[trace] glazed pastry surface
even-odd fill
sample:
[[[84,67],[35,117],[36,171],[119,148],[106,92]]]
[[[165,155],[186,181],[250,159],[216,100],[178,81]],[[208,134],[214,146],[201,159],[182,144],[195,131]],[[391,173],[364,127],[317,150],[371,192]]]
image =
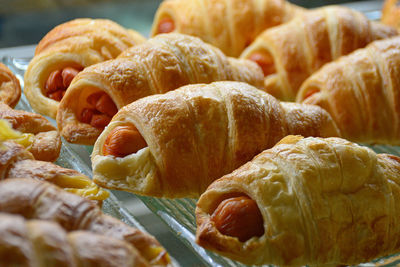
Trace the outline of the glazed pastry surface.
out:
[[[323,67],[304,82],[297,96],[297,102],[319,105],[329,112],[341,130],[343,137],[354,142],[387,144],[396,145],[400,144],[400,82],[398,78],[400,74],[400,36],[383,40],[375,41],[363,49],[358,50]]]
[[[393,26],[397,28],[398,29],[400,29],[400,9],[397,4],[399,4],[397,0],[386,0],[383,5],[382,10],[381,22],[387,25]]]
[[[268,94],[245,83],[224,81],[207,84],[188,85],[167,93],[146,97],[125,106],[114,116],[111,122],[95,143],[92,155],[93,180],[99,185],[108,188],[130,191],[138,194],[169,198],[186,197],[198,197],[211,182],[241,165],[263,150],[272,146],[287,134],[301,134],[305,136],[340,136],[339,131],[327,112],[316,106],[280,102]],[[120,135],[113,130],[127,126],[135,127],[144,140],[144,144],[133,135],[133,141],[122,140],[126,137],[121,130]],[[134,143],[138,141],[142,144],[138,151],[121,156],[118,150],[123,148],[118,143]],[[104,148],[106,144],[108,153]]]
[[[316,265],[320,266],[345,265],[354,265],[372,260],[378,257],[398,253],[400,245],[396,237],[399,233],[400,158],[386,154],[377,154],[370,149],[339,138],[305,138],[298,136],[288,136],[272,148],[264,151],[236,170],[212,183],[197,203],[196,212],[197,229],[196,242],[203,247],[247,264],[271,264],[286,266]],[[264,232],[260,237],[255,236],[242,243],[237,237],[222,234],[216,227],[211,217],[216,208],[222,201],[238,194],[245,195],[255,201],[262,216]]]
[[[82,266],[93,267],[103,266],[118,267],[151,266],[141,256],[135,248],[126,242],[121,240],[86,231],[81,231],[67,232],[58,224],[50,221],[40,220],[27,220],[21,216],[4,213],[0,213],[0,261],[3,266],[21,266],[44,267],[49,266],[72,267]]]
[[[142,257],[148,261],[153,266],[166,266],[171,263],[167,252],[154,237],[103,213],[98,206],[91,201],[87,199],[71,193],[67,192],[56,186],[47,182],[32,179],[22,178],[16,178],[14,179],[8,179],[0,182],[0,212],[18,214],[28,219],[48,220],[59,223],[67,232],[81,230],[88,231],[97,234],[126,241],[137,249]]]
[[[117,57],[121,52],[130,47],[145,41],[145,38],[138,33],[132,30],[126,29],[114,22],[106,19],[97,19],[82,18],[72,20],[57,26],[44,36],[37,46],[35,51],[35,55],[29,64],[24,77],[24,91],[29,102],[33,109],[37,112],[55,119],[59,103],[74,76],[85,67]],[[60,73],[67,68],[73,68],[66,75]]]
[[[348,8],[337,6],[329,6],[309,11],[285,24],[267,30],[260,34],[254,42],[242,53],[241,58],[252,59],[264,68],[265,79],[264,84],[266,91],[281,100],[288,101],[294,101],[301,84],[313,73],[325,64],[366,45],[374,40],[387,38],[398,34],[396,29],[379,23],[370,21],[361,13]]]
[[[238,57],[243,50],[254,40],[259,33],[266,29],[283,23],[304,12],[302,8],[291,4],[289,2],[281,0],[255,0],[251,1],[237,0],[230,0],[226,1],[220,0],[213,1],[207,0],[197,0],[193,1],[177,0],[163,1],[160,5],[156,13],[153,23],[151,35],[153,36],[165,32],[172,31],[199,37],[204,41],[213,45],[219,48],[228,56]],[[160,30],[160,24],[166,22],[172,24],[167,30],[163,26]]]
[[[157,35],[140,45],[131,48],[125,51],[116,59],[91,66],[85,69],[76,76],[69,88],[67,93],[61,102],[57,119],[57,124],[62,136],[69,142],[83,144],[92,145],[105,127],[96,127],[89,123],[85,122],[87,112],[98,113],[98,101],[95,105],[89,100],[99,92],[108,94],[118,109],[138,99],[149,95],[167,92],[188,84],[203,83],[225,80],[243,81],[262,89],[263,77],[261,70],[254,62],[227,57],[218,49],[202,41],[198,38],[176,33]],[[108,116],[109,120],[113,116]]]
[[[19,81],[9,68],[2,63],[0,63],[0,103],[4,103],[10,106],[11,107],[15,107],[17,104],[20,98],[21,94],[21,89]]]

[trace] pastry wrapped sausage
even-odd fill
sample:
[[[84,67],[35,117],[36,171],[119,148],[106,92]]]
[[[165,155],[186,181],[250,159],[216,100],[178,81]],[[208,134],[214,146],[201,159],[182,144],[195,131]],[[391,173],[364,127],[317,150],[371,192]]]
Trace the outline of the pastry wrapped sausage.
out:
[[[366,143],[376,143],[396,145],[400,144],[400,82],[398,78],[400,74],[400,37],[387,39],[373,42],[364,49],[360,49],[331,63],[327,64],[305,81],[301,88],[297,97],[297,102],[319,105],[329,112],[341,130],[344,138],[357,142]]]
[[[103,213],[98,206],[91,201],[74,194],[68,193],[56,186],[46,182],[32,179],[16,178],[14,179],[8,179],[0,182],[0,212],[18,214],[28,219],[50,220],[58,223],[67,231],[83,230],[126,241],[137,249],[143,258],[147,260],[151,265],[166,266],[170,263],[170,258],[166,251],[158,242],[154,237]]]
[[[241,58],[251,59],[259,64],[263,69],[265,77],[264,85],[266,91],[279,99],[286,101],[294,101],[301,84],[314,72],[326,63],[336,59],[366,45],[374,40],[387,38],[398,34],[396,29],[376,22],[369,21],[363,14],[345,7],[329,6],[307,12],[285,24],[269,29],[260,34],[254,42],[242,53]]]
[[[0,103],[4,103],[8,105],[12,108],[16,106],[20,98],[21,94],[21,89],[19,81],[9,68],[2,63],[0,63]]]
[[[58,185],[66,191],[82,196],[94,201],[99,204],[109,196],[108,192],[100,188],[88,177],[75,170],[61,167],[50,162],[35,160],[32,154],[29,152],[22,146],[12,141],[0,141],[0,180],[11,178],[29,178],[48,181],[49,182]]]
[[[194,1],[178,0],[169,0],[161,3],[156,13],[153,23],[151,34],[153,36],[162,33],[177,32],[199,37],[204,41],[213,45],[219,48],[228,56],[238,57],[243,50],[254,40],[259,33],[266,29],[280,24],[290,20],[296,15],[302,13],[303,9],[288,2],[283,0],[257,0],[253,1],[233,0],[198,0]]]
[[[231,80],[247,82],[262,89],[263,76],[261,70],[254,62],[227,57],[218,49],[203,42],[198,38],[180,34],[172,33],[157,36],[140,45],[131,48],[123,52],[117,59],[90,66],[80,73],[73,81],[60,105],[57,117],[57,124],[62,136],[69,142],[92,145],[116,112],[122,107],[142,97],[158,93],[163,93],[180,87],[184,85],[196,83],[206,83],[223,80]]]
[[[50,161],[55,161],[59,156],[62,145],[60,135],[55,127],[44,117],[38,114],[20,110],[15,110],[0,102],[0,140],[9,140],[11,139],[18,142],[26,147],[33,155],[37,160]]]
[[[135,248],[128,243],[121,240],[86,231],[79,231],[67,232],[58,224],[50,221],[40,220],[26,220],[21,216],[4,213],[0,213],[0,261],[3,267],[14,266],[29,266],[36,267],[47,266],[74,267],[78,266],[95,267],[101,266],[118,267],[150,266],[147,262],[138,252]]]
[[[140,99],[124,107],[118,112],[96,142],[92,154],[93,179],[99,186],[132,192],[137,194],[171,198],[184,197],[198,197],[211,182],[241,165],[266,148],[271,147],[287,134],[299,134],[307,136],[340,136],[339,131],[327,112],[316,106],[280,102],[268,94],[245,83],[224,81],[207,84],[188,85],[167,93]]]
[[[214,182],[201,196],[196,206],[196,219],[197,225],[196,242],[205,248],[247,264],[275,264],[281,266],[322,266],[353,265],[398,252],[400,247],[397,237],[400,233],[400,157],[384,154],[377,154],[370,149],[339,138],[304,138],[297,136],[289,136],[281,141],[278,145],[259,154],[251,161]]]
[[[62,24],[57,26],[44,36],[37,46],[35,51],[35,55],[29,64],[24,77],[24,91],[29,102],[33,109],[37,112],[55,119],[59,103],[72,80],[82,69],[88,66],[111,59],[116,58],[121,52],[130,47],[145,41],[145,38],[135,31],[126,29],[112,21],[104,19],[96,19],[80,18]]]

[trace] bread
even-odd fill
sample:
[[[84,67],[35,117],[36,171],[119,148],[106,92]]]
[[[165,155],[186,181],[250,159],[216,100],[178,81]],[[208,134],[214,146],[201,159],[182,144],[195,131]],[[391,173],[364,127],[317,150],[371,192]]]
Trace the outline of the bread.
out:
[[[289,22],[267,30],[260,34],[254,42],[242,53],[241,58],[252,59],[263,68],[265,77],[264,85],[266,91],[281,100],[288,101],[294,101],[301,84],[313,73],[325,64],[366,45],[374,40],[387,38],[398,34],[396,29],[379,23],[370,21],[361,13],[348,8],[337,6],[329,6],[305,12],[302,16],[298,16]]]
[[[396,0],[385,0],[382,9],[381,22],[387,25],[388,25],[398,28],[396,29],[400,29],[400,9],[398,6],[398,1]]]
[[[222,80],[233,80],[246,82],[262,88],[263,75],[260,69],[254,62],[226,57],[220,50],[203,42],[198,38],[180,34],[171,33],[157,36],[140,45],[131,48],[123,52],[117,59],[90,66],[77,75],[69,88],[67,93],[61,102],[57,118],[57,124],[62,136],[69,142],[81,144],[92,145],[118,109],[142,97],[172,90],[184,85],[196,83],[206,83]]]
[[[8,67],[1,63],[0,64],[0,103],[4,103],[10,106],[11,107],[15,107],[17,104],[20,98],[21,94],[21,89],[20,84],[17,78],[13,73]]]
[[[0,182],[0,212],[18,214],[28,219],[48,220],[59,223],[67,232],[79,230],[88,231],[108,237],[123,240],[134,246],[139,252],[141,256],[154,266],[166,266],[171,263],[167,252],[158,242],[154,237],[105,214],[91,201],[74,194],[68,193],[56,186],[46,182],[32,179],[17,178],[15,179],[8,179]]]
[[[4,213],[0,213],[0,260],[2,267],[15,266],[30,266],[34,267],[55,266],[65,267],[86,266],[91,266],[95,267],[102,266],[116,267],[151,266],[141,256],[135,248],[126,242],[114,238],[92,233],[87,231],[76,231],[68,233],[56,223],[43,220],[27,220],[20,216]]]
[[[400,144],[400,82],[398,78],[400,74],[400,37],[387,39],[373,42],[365,48],[359,50],[326,65],[307,79],[302,86],[297,97],[297,102],[318,105],[327,110],[340,128],[344,138],[355,142],[387,144],[396,145]]]
[[[384,154],[377,154],[370,149],[339,138],[304,138],[297,136],[288,136],[274,147],[259,154],[251,161],[214,182],[200,198],[196,208],[196,242],[207,249],[247,264],[273,264],[285,266],[323,266],[354,265],[399,252],[400,244],[396,238],[399,234],[400,202],[400,157]],[[242,230],[256,229],[261,226],[261,231],[250,233],[240,241]],[[253,221],[246,220],[250,215],[254,216]]]
[[[75,170],[64,168],[50,162],[35,160],[32,154],[29,152],[22,146],[12,141],[0,141],[0,180],[11,178],[28,178],[40,180],[44,180],[57,185],[67,191],[87,198],[94,201],[100,205],[109,196],[108,192],[100,188],[92,182],[90,178]]]
[[[11,139],[25,146],[33,155],[37,160],[50,161],[55,161],[59,156],[62,145],[60,135],[55,127],[44,117],[38,114],[20,110],[16,110],[11,108],[5,104],[0,103],[0,140],[9,140]]]
[[[140,99],[122,108],[113,118],[110,124],[99,137],[94,146],[92,156],[93,180],[100,186],[112,189],[123,190],[143,195],[172,198],[183,197],[198,197],[212,181],[240,166],[261,151],[272,146],[287,134],[301,134],[307,136],[338,136],[340,133],[330,117],[324,110],[315,106],[280,102],[268,94],[245,83],[224,81],[207,84],[188,85],[167,93]]]
[[[41,114],[46,115],[55,119],[59,103],[74,76],[85,67],[117,57],[122,51],[132,46],[142,42],[146,39],[135,31],[126,29],[114,22],[106,19],[100,19],[78,18],[59,25],[46,34],[38,44],[36,48],[34,57],[29,64],[24,77],[24,91],[30,104],[35,111]]]
[[[302,13],[303,9],[284,0],[257,0],[253,1],[235,0],[224,1],[220,0],[213,1],[205,0],[188,1],[184,0],[169,0],[161,3],[155,15],[152,28],[151,35],[154,36],[161,33],[173,32],[177,32],[199,37],[204,41],[213,45],[221,49],[227,56],[238,57],[243,50],[254,40],[259,33],[266,29],[288,21],[298,14]]]

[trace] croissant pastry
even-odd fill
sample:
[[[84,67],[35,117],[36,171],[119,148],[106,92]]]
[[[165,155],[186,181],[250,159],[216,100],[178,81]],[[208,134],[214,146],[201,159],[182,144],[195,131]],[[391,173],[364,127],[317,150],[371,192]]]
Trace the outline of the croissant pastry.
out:
[[[50,183],[38,180],[22,178],[17,178],[13,179],[8,179],[0,182],[0,212],[18,214],[28,219],[50,220],[58,223],[67,231],[83,230],[126,241],[135,247],[139,252],[151,265],[166,266],[170,263],[169,255],[154,237],[103,213],[98,206],[91,201],[74,194],[65,191]]]
[[[400,211],[398,202],[400,194],[400,157],[384,154],[377,154],[370,149],[339,138],[304,138],[297,136],[289,136],[274,147],[259,154],[252,160],[231,173],[217,180],[201,195],[196,208],[196,219],[197,223],[196,242],[205,248],[247,264],[272,264],[288,266],[318,266],[353,265],[398,252],[400,247],[397,237],[400,233],[399,223]]]
[[[398,29],[400,29],[400,9],[397,4],[399,4],[397,0],[386,0],[383,5],[382,10],[381,22],[387,25],[393,26],[397,28]]]
[[[171,33],[157,36],[140,45],[130,48],[122,53],[119,58],[88,67],[75,78],[60,105],[57,117],[57,124],[62,136],[69,142],[83,144],[92,145],[116,112],[123,106],[143,97],[154,94],[167,92],[188,84],[199,83],[206,83],[222,80],[233,80],[247,82],[262,89],[263,76],[261,70],[254,62],[227,57],[218,49],[203,42],[198,38],[180,34]]]
[[[199,37],[204,41],[213,45],[219,48],[228,56],[238,57],[243,50],[254,40],[259,33],[266,29],[288,21],[298,14],[303,13],[303,9],[288,2],[283,0],[258,0],[254,1],[232,0],[198,0],[194,1],[178,0],[162,1],[157,11],[154,19],[151,34],[153,36],[162,33],[177,32]]]
[[[142,257],[135,248],[126,242],[121,240],[86,231],[81,231],[67,232],[60,226],[56,223],[43,220],[26,220],[21,216],[4,213],[0,213],[0,260],[2,267],[13,266],[30,266],[34,267],[57,266],[73,267],[77,266],[96,267],[102,266],[106,267],[116,267],[151,266]]]
[[[24,77],[25,86],[24,91],[29,102],[33,109],[37,112],[55,119],[59,103],[72,80],[82,69],[88,66],[111,59],[116,58],[121,52],[130,47],[145,41],[145,38],[135,31],[126,29],[112,21],[104,19],[96,19],[80,18],[62,24],[57,26],[44,36],[37,46],[35,51],[35,55],[29,64]]]
[[[8,67],[1,63],[0,64],[0,103],[4,103],[10,106],[11,107],[15,107],[17,104],[20,98],[21,94],[21,89],[20,84],[17,78],[16,77]]]
[[[25,141],[19,144],[24,145],[33,155],[37,160],[50,161],[55,161],[59,156],[61,148],[61,140],[60,135],[55,127],[44,117],[38,114],[20,110],[15,110],[6,105],[7,104],[0,103],[0,140],[7,140],[12,139],[16,141]]]
[[[391,39],[376,41],[366,47],[327,65],[307,79],[302,86],[297,97],[297,101],[321,106],[329,112],[341,130],[344,138],[357,142],[366,143],[376,143],[396,145],[400,144],[400,104],[399,100],[400,88],[400,82],[398,78],[400,74],[400,36]]]
[[[188,85],[162,95],[156,95],[137,100],[121,109],[113,118],[111,122],[95,143],[92,155],[93,180],[100,186],[108,188],[129,191],[137,194],[171,198],[184,197],[198,197],[211,182],[241,165],[266,148],[271,147],[283,137],[289,134],[301,134],[307,136],[340,136],[339,131],[327,112],[315,106],[280,102],[268,94],[245,83],[224,81],[207,84]]]
[[[397,30],[391,27],[370,21],[361,13],[344,7],[334,6],[330,6],[307,12],[303,16],[298,16],[286,24],[269,29],[260,34],[257,38],[243,53],[240,57],[253,60],[261,66],[265,76],[264,85],[266,91],[279,99],[286,101],[294,101],[298,90],[304,80],[326,63],[360,48],[377,39],[383,39],[397,34]]]
[[[61,187],[66,191],[77,194],[92,200],[99,204],[109,196],[108,192],[100,188],[88,177],[75,170],[61,167],[50,162],[35,160],[32,154],[29,152],[22,146],[12,141],[0,141],[0,180],[11,178],[29,178],[48,181]]]

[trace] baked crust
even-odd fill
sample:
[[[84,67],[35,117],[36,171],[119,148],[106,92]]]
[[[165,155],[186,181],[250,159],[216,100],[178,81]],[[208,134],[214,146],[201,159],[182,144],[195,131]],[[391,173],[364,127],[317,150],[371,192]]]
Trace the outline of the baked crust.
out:
[[[21,89],[19,81],[9,68],[2,63],[0,63],[0,102],[4,103],[10,106],[11,107],[15,107],[17,104],[20,98],[21,94]]]
[[[281,103],[270,95],[245,83],[224,81],[207,84],[198,84],[185,86],[170,92],[140,99],[122,108],[113,118],[111,122],[95,143],[92,155],[93,180],[99,185],[107,188],[130,191],[138,194],[169,198],[186,197],[198,197],[211,182],[241,165],[263,150],[272,146],[287,134],[302,134],[306,136],[340,136],[339,131],[327,112],[315,106],[292,103]],[[135,153],[123,157],[103,156],[103,146],[110,132],[116,127],[122,125],[134,125],[145,140],[148,146]]]
[[[256,52],[266,53],[272,59],[275,72],[267,75],[264,82],[266,91],[281,100],[286,101],[294,101],[297,93],[303,82],[313,73],[325,64],[366,45],[374,40],[387,38],[398,34],[396,29],[379,23],[370,21],[361,13],[348,8],[337,6],[328,6],[306,12],[287,23],[267,30],[260,34],[254,42],[242,53],[241,58],[249,58]]]
[[[285,138],[276,146],[259,154],[251,161],[214,182],[200,198],[196,208],[196,219],[197,225],[196,242],[203,247],[247,264],[275,264],[280,266],[325,265],[354,265],[397,252],[400,248],[398,240],[394,237],[400,233],[399,220],[400,157],[384,154],[377,154],[370,149],[339,138],[303,138],[299,136],[290,136]],[[221,201],[238,193],[245,194],[256,202],[264,221],[264,234],[260,237],[254,237],[242,243],[235,237],[223,235],[217,230],[210,216]]]

